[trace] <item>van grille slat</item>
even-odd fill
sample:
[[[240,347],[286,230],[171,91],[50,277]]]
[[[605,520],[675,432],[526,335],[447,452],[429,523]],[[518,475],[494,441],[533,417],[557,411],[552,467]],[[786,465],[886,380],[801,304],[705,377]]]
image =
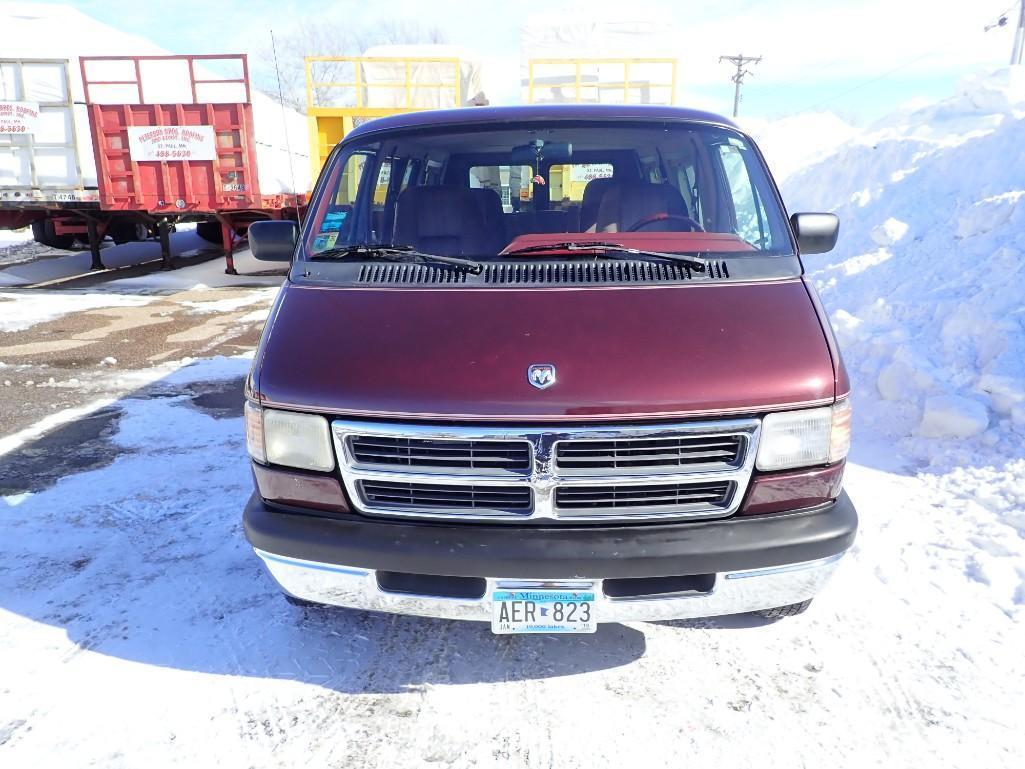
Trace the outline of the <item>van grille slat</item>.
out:
[[[365,284],[435,285],[464,284],[523,286],[552,285],[652,284],[696,280],[720,280],[729,278],[727,263],[723,261],[713,261],[706,272],[693,270],[682,264],[640,260],[631,261],[540,262],[525,263],[506,261],[485,263],[483,271],[478,275],[473,275],[464,270],[440,265],[403,263],[367,263],[360,266],[356,281]]]
[[[525,487],[470,485],[456,486],[440,484],[409,483],[362,480],[358,484],[361,496],[367,503],[414,508],[428,508],[439,512],[465,510],[470,511],[491,510],[528,515],[531,508],[531,490]]]
[[[612,441],[577,441],[561,442],[556,445],[555,458],[557,466],[564,470],[607,471],[627,468],[634,470],[647,468],[655,471],[675,468],[701,466],[737,467],[743,455],[743,438],[739,435],[719,436],[704,436],[663,439],[624,439]]]
[[[390,437],[357,435],[349,438],[349,446],[353,457],[358,464],[368,466],[380,465],[397,466],[411,470],[419,468],[458,470],[498,469],[525,474],[529,472],[530,458],[529,444],[524,441],[497,441],[489,440],[469,441],[434,439],[394,438]]]
[[[732,483],[725,482],[653,485],[565,486],[556,489],[555,500],[557,510],[586,510],[592,513],[597,510],[621,510],[627,508],[641,508],[648,509],[674,507],[685,507],[689,505],[710,505],[724,508],[729,502]]]

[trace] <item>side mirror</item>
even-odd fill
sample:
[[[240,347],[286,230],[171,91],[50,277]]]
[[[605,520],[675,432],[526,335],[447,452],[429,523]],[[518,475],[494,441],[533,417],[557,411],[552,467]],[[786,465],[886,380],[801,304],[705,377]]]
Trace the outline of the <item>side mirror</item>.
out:
[[[251,251],[255,258],[262,261],[285,262],[291,262],[298,237],[298,228],[294,222],[285,220],[262,220],[253,222],[248,226],[248,238]]]
[[[839,232],[839,218],[833,213],[796,213],[791,216],[790,221],[802,254],[816,254],[829,252],[835,247]]]

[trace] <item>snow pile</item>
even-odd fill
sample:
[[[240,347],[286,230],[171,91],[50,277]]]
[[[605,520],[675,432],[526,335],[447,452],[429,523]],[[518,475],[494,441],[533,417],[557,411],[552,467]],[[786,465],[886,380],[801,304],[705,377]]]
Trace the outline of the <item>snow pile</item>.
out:
[[[858,135],[859,130],[831,112],[802,114],[770,122],[761,119],[745,117],[740,120],[741,127],[755,136],[777,182],[781,183],[797,171],[821,160],[841,145]]]
[[[835,252],[805,260],[830,314],[855,382],[861,420],[882,436],[951,439],[943,444],[904,445],[907,450],[931,461],[952,460],[964,446],[957,441],[982,435],[982,444],[1006,456],[1019,456],[1025,421],[1025,173],[1020,160],[1025,137],[1025,68],[965,80],[954,97],[933,105],[900,111],[845,143],[825,159],[789,177],[783,186],[789,210],[834,210],[841,218],[841,238]]]

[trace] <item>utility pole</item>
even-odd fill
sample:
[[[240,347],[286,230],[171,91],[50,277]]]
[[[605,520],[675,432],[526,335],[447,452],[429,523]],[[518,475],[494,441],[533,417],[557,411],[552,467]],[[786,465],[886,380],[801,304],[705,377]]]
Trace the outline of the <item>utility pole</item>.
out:
[[[745,65],[758,63],[762,60],[762,56],[752,57],[746,57],[742,54],[734,56],[721,56],[719,62],[727,61],[734,65],[737,71],[731,78],[735,85],[735,95],[734,102],[733,117],[738,117],[739,109],[741,89],[745,76],[753,73],[749,70],[745,69]]]
[[[1019,6],[1019,19],[1015,35],[1011,61],[1011,65],[1022,65],[1023,50],[1025,47],[1025,0],[1020,0]]]

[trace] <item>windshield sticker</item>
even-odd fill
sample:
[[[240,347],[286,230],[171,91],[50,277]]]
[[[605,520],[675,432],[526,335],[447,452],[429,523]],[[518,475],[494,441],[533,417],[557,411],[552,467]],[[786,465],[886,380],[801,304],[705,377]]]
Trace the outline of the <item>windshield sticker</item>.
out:
[[[336,232],[341,230],[348,215],[348,211],[330,211],[325,214],[323,222],[320,229],[321,232]]]
[[[314,252],[318,252],[333,248],[338,236],[337,232],[319,235],[314,239],[312,249]]]

